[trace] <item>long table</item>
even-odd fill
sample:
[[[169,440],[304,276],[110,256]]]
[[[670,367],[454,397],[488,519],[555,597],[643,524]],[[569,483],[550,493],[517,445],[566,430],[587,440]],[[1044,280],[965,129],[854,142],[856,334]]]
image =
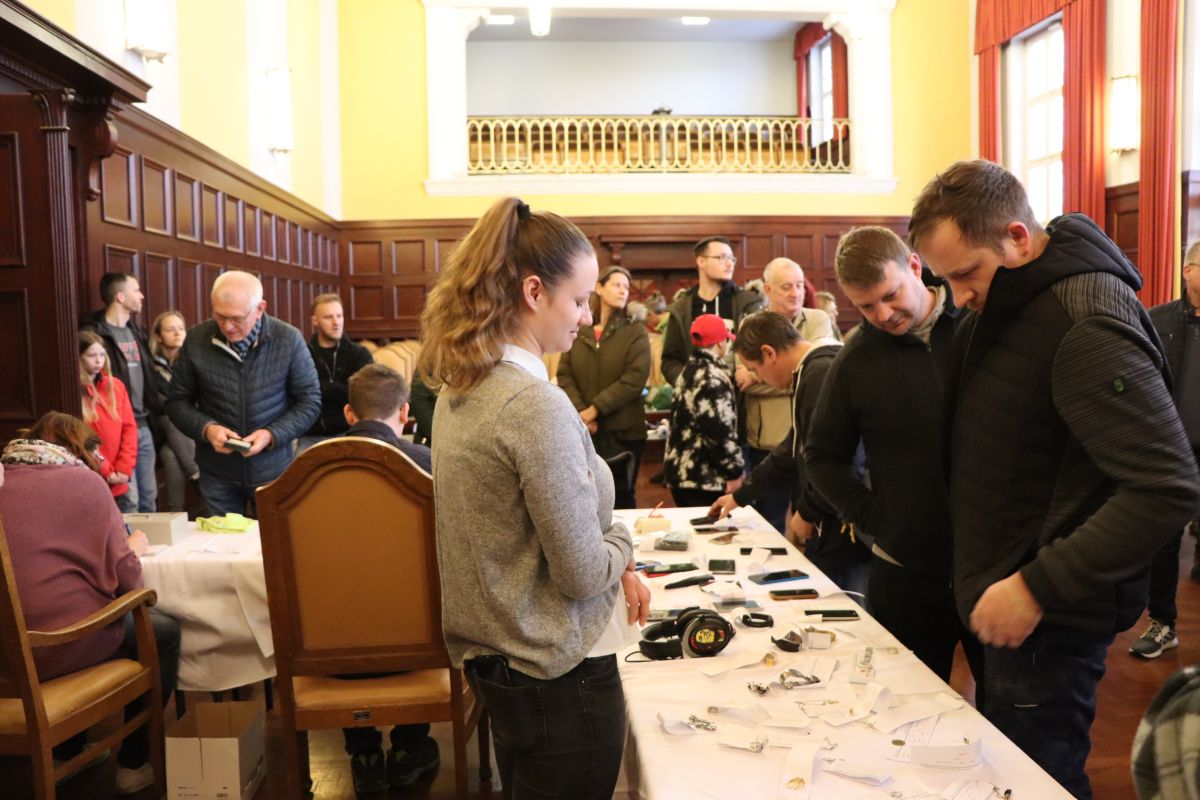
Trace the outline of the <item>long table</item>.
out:
[[[650,799],[705,798],[760,800],[767,798],[953,798],[957,800],[1010,797],[1020,800],[1054,800],[1071,796],[863,610],[859,621],[813,622],[806,609],[859,607],[751,509],[739,509],[733,518],[741,531],[732,545],[709,544],[713,535],[694,534],[688,552],[638,552],[638,559],[675,563],[695,560],[701,570],[648,580],[654,609],[713,606],[715,597],[699,587],[664,589],[666,583],[703,572],[707,558],[733,558],[746,599],[756,601],[775,618],[771,630],[738,626],[730,645],[716,657],[643,662],[635,646],[621,654],[620,667],[631,727],[623,771],[627,796]],[[958,769],[927,767],[894,760],[907,740],[954,747],[953,755],[962,759],[961,745],[979,740],[983,756],[980,765]],[[771,571],[798,568],[811,577],[762,587],[748,580],[752,557],[739,555],[741,546],[786,546],[788,553],[760,563]],[[787,653],[772,644],[771,637],[810,626],[836,635],[831,648]],[[828,682],[786,691],[777,681],[782,670],[795,665],[808,675],[818,663],[813,657],[837,659]],[[875,714],[836,726],[826,721],[863,696],[875,683],[891,693],[875,704]],[[932,702],[949,709],[925,721],[880,731],[908,705]],[[832,773],[835,768],[852,769],[859,764],[888,776],[883,785],[871,785]],[[814,587],[820,595],[816,600],[771,601],[769,589]],[[663,509],[674,530],[690,530],[687,520],[704,515],[706,508]],[[863,683],[849,683],[856,670],[856,659],[872,646],[874,674]],[[759,657],[774,654],[774,667],[759,662],[712,677],[700,671]],[[810,753],[816,770],[803,784],[786,788]],[[766,741],[759,753],[722,744],[722,738],[743,743],[757,736]],[[682,724],[693,716],[717,726],[709,733]],[[617,512],[630,526],[647,511]],[[761,697],[747,687],[752,680],[770,686]],[[685,728],[687,733],[667,733],[668,723]]]

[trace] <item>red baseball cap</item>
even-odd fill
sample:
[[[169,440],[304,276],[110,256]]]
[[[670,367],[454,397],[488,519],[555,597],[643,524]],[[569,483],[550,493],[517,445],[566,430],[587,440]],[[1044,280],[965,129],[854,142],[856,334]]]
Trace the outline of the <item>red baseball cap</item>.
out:
[[[736,339],[735,335],[729,330],[724,319],[714,314],[699,315],[693,322],[690,331],[692,345],[702,347],[710,347],[722,341]]]

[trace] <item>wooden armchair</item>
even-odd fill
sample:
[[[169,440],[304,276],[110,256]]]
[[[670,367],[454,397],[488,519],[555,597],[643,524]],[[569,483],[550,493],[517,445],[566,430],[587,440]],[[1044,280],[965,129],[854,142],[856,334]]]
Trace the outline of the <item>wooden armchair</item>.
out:
[[[302,453],[279,479],[257,491],[259,522],[277,671],[278,701],[284,734],[288,797],[301,797],[300,778],[307,769],[307,730],[451,721],[457,794],[467,796],[466,742],[478,726],[481,780],[490,778],[489,744],[486,718],[458,669],[452,669],[442,634],[439,581],[431,479],[400,451],[381,442],[356,436],[323,441]],[[399,672],[406,674],[342,681],[336,675]]]
[[[115,748],[130,732],[144,725],[149,727],[150,756],[156,795],[166,794],[161,683],[154,633],[148,610],[156,601],[155,591],[143,588],[125,594],[97,612],[67,628],[51,632],[28,632],[17,590],[6,538],[0,525],[0,755],[23,755],[31,758],[35,797],[39,800],[54,800],[57,782],[77,772],[105,748]],[[44,682],[38,679],[32,656],[33,649],[76,641],[122,619],[133,611],[138,645],[138,660],[115,659]],[[127,703],[144,696],[144,709],[75,757],[55,767],[52,747],[110,717],[123,714]]]

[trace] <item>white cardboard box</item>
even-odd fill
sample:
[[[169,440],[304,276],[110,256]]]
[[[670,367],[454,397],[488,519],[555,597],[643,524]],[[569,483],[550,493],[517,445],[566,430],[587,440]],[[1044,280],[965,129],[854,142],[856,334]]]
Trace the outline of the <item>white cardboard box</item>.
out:
[[[219,703],[195,703],[166,735],[166,771],[169,800],[251,800],[265,776],[264,737],[264,712],[258,704],[247,702],[223,702]]]
[[[155,512],[153,513],[127,513],[123,515],[125,523],[133,530],[140,529],[146,534],[150,544],[170,546],[177,543],[189,534],[187,513],[183,512]]]

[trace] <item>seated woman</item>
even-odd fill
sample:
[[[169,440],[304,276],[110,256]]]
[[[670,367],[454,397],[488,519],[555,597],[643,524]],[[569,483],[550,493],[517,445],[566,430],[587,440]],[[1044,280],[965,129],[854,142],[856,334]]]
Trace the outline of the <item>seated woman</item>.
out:
[[[98,450],[93,456],[97,464],[99,474],[107,481],[118,508],[123,512],[137,512],[136,496],[130,496],[131,477],[134,473],[137,459],[137,427],[127,389],[122,381],[112,376],[106,348],[102,339],[92,331],[80,331],[78,336],[83,419],[97,436]]]
[[[122,594],[143,585],[139,557],[147,548],[146,536],[139,531],[129,535],[94,457],[99,438],[80,418],[49,411],[21,438],[11,441],[0,455],[5,480],[0,490],[0,514],[9,547],[17,586],[28,629],[47,631],[66,627],[97,611]],[[77,642],[33,651],[38,677],[45,681],[115,658],[137,658],[132,614],[124,620]],[[129,794],[151,784],[153,778],[148,762],[148,738],[144,726],[127,738],[118,757],[118,791]],[[175,689],[179,650],[179,625],[174,619],[151,610],[165,696]],[[64,754],[82,749],[84,737],[66,741]]]

